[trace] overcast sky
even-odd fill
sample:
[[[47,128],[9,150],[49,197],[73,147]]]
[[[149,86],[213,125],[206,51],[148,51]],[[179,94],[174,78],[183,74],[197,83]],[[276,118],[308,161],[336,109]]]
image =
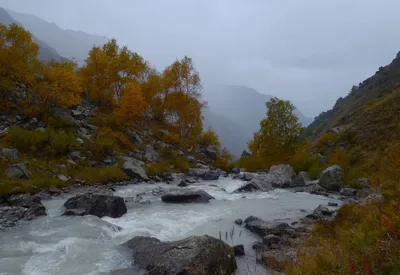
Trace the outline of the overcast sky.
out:
[[[353,84],[357,84],[373,74],[381,66],[389,63],[400,49],[400,0],[394,0],[247,0],[157,0],[67,0],[0,0],[0,5],[15,11],[33,14],[62,27],[116,38],[121,44],[128,45],[130,49],[139,53],[161,70],[165,66],[186,55],[193,58],[205,84],[211,83],[232,84],[248,86],[261,92],[292,100],[304,114],[312,117],[332,107],[338,97],[346,95]]]

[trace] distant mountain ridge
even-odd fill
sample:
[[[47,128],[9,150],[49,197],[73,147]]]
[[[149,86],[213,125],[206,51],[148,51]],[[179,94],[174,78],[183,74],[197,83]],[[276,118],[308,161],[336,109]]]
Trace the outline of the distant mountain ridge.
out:
[[[251,88],[243,86],[227,85],[204,85],[203,92],[203,99],[207,102],[208,110],[205,115],[204,125],[208,127],[211,127],[219,136],[223,145],[225,145],[235,156],[239,156],[242,151],[247,148],[247,142],[252,139],[253,133],[259,130],[259,123],[266,115],[266,108],[265,103],[273,96],[262,94]],[[303,115],[297,108],[294,113],[298,116],[302,124],[306,126],[313,120]],[[211,112],[212,119],[209,118]]]
[[[82,65],[90,50],[95,45],[102,45],[108,42],[108,38],[104,36],[93,35],[85,33],[81,31],[69,30],[64,30],[54,23],[50,23],[36,16],[28,14],[20,13],[9,10],[7,10],[11,17],[13,18],[21,24],[35,36],[42,40],[48,45],[53,48],[62,56],[66,58],[75,58],[78,63]]]
[[[40,46],[39,55],[39,59],[43,61],[52,60],[50,59],[59,60],[61,59],[61,57],[55,49],[48,45],[45,41],[41,40],[42,38],[37,36],[34,34],[32,34],[32,40]],[[4,25],[16,24],[20,26],[25,28],[25,26],[20,22],[14,18],[4,9],[0,7],[0,23]]]

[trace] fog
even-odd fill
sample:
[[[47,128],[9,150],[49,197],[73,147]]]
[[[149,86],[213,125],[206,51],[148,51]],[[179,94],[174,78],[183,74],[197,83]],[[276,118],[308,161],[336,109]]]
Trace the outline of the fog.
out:
[[[226,0],[202,0],[194,1],[184,0],[152,1],[114,0],[73,0],[65,1],[43,0],[0,0],[0,6],[19,12],[30,13],[62,27],[115,38],[122,44],[139,53],[159,69],[186,55],[193,58],[204,83],[234,84],[252,87],[260,92],[291,100],[305,115],[314,116],[332,107],[338,97],[346,95],[353,84],[357,84],[375,73],[379,66],[387,64],[393,59],[400,48],[400,17],[397,13],[400,9],[400,1],[396,0],[377,1],[373,0],[312,0],[300,1],[296,0],[278,1],[256,0],[248,1]]]

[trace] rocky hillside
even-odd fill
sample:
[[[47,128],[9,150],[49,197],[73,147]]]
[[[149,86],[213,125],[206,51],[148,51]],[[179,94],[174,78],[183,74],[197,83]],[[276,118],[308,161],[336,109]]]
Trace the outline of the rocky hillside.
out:
[[[357,116],[363,108],[367,108],[372,101],[381,99],[392,92],[400,86],[400,55],[397,54],[396,58],[388,65],[379,68],[375,75],[374,75],[360,83],[358,86],[354,86],[346,97],[338,99],[334,107],[326,112],[321,113],[307,129],[308,134],[314,137],[318,137],[322,133],[329,130],[337,131],[354,123]]]
[[[22,24],[24,28],[30,31],[34,36],[38,37],[51,47],[57,50],[60,55],[67,58],[75,58],[79,64],[83,64],[84,61],[90,49],[95,45],[104,45],[109,39],[109,38],[102,36],[88,34],[81,31],[69,30],[65,30],[53,23],[50,23],[40,18],[33,15],[15,12],[8,10],[8,12],[14,19]]]
[[[37,44],[40,46],[39,57],[40,60],[49,60],[53,59],[56,60],[60,60],[61,58],[60,56],[55,49],[50,46],[40,38],[40,40],[38,36],[34,35],[33,34],[32,40]],[[22,25],[19,21],[14,18],[4,9],[0,7],[0,24],[8,25],[12,24],[16,24],[22,26]]]

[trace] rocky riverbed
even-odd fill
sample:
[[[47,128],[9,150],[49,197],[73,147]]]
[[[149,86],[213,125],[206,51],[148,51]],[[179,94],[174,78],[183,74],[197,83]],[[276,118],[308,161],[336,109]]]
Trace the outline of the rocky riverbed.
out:
[[[342,187],[342,170],[337,166],[330,167],[322,173],[320,180],[312,181],[304,171],[297,175],[289,165],[280,165],[260,174],[244,173],[227,176],[219,176],[212,180],[192,177],[200,171],[191,171],[191,176],[175,174],[169,176],[170,181],[150,184],[123,182],[119,184],[100,186],[76,186],[64,189],[53,188],[32,194],[3,197],[0,203],[0,224],[3,231],[0,235],[0,274],[176,274],[184,271],[199,274],[250,274],[265,274],[266,270],[282,271],[286,260],[297,260],[298,250],[297,245],[302,243],[310,234],[313,224],[319,221],[332,219],[343,200],[353,202],[359,200],[360,191],[364,194],[372,193],[369,199],[380,199],[368,186],[357,190]]]

